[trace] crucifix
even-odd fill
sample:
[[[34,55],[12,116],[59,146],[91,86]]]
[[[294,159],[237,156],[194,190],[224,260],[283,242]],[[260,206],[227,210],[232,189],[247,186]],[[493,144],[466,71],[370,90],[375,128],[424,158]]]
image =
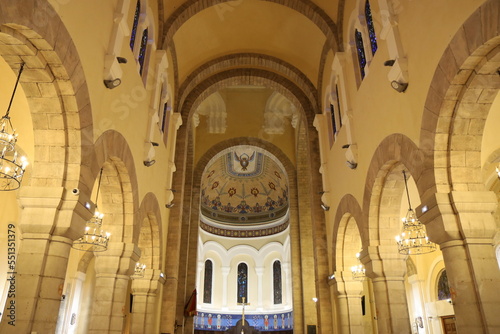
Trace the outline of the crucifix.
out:
[[[238,303],[238,305],[242,305],[243,306],[242,311],[242,326],[246,325],[245,324],[245,305],[250,305],[250,303],[245,303],[246,297],[242,297],[242,303]]]

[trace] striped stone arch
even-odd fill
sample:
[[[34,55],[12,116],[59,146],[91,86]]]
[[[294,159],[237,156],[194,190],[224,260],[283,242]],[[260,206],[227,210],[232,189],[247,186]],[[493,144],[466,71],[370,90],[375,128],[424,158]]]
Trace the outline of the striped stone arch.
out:
[[[208,62],[196,69],[190,74],[179,88],[178,95],[178,101],[175,105],[183,105],[189,92],[206,79],[218,73],[234,67],[258,67],[273,72],[278,73],[285,78],[289,79],[304,90],[304,93],[313,104],[318,100],[318,94],[316,89],[312,83],[300,70],[288,63],[274,57],[262,54],[252,53],[238,53],[220,57]]]
[[[335,217],[332,234],[329,244],[329,254],[331,254],[332,268],[331,272],[339,270],[345,270],[346,267],[344,261],[345,256],[344,251],[345,243],[349,243],[349,240],[355,241],[356,238],[360,238],[361,248],[365,248],[368,242],[366,225],[363,222],[364,217],[360,206],[355,197],[350,194],[346,194],[341,200],[337,207]],[[351,225],[354,221],[355,226]],[[362,249],[359,249],[355,252],[358,252]],[[350,265],[354,265],[357,263],[353,263]]]
[[[162,222],[160,208],[157,198],[153,193],[149,192],[144,197],[139,208],[137,220],[141,225],[138,240],[138,245],[141,250],[141,255],[140,262],[146,265],[148,269],[161,269],[163,260],[162,257]]]
[[[432,170],[437,192],[464,191],[478,191],[485,190],[481,172],[481,143],[486,119],[500,87],[500,77],[498,73],[500,58],[500,3],[496,0],[487,0],[461,26],[442,55],[429,88],[422,120],[420,146],[433,161],[427,167]]]
[[[313,1],[291,0],[263,0],[285,6],[300,13],[305,16],[310,20],[321,30],[330,46],[333,50],[337,50],[338,43],[337,28],[332,19],[317,5]],[[175,34],[185,22],[198,13],[210,7],[222,4],[231,0],[210,0],[206,1],[194,0],[188,0],[178,7],[170,16],[164,24],[162,48],[167,49],[172,41]]]
[[[92,117],[88,90],[82,66],[75,46],[68,32],[56,12],[47,1],[7,0],[0,2],[0,55],[17,74],[21,63],[26,63],[20,83],[25,93],[32,116],[35,142],[35,155],[31,157],[32,173],[28,185],[36,187],[65,187],[69,189],[79,187],[80,175],[85,167],[80,165],[85,158],[83,152],[91,151],[92,139]]]
[[[402,134],[394,134],[385,138],[380,144],[374,154],[368,169],[363,200],[363,234],[364,246],[376,246],[380,244],[395,245],[394,238],[400,231],[401,227],[400,214],[401,199],[404,191],[403,169],[407,170],[416,183],[421,198],[429,188],[429,177],[424,174],[424,155],[410,139]]]
[[[101,168],[103,169],[100,193],[102,200],[103,207],[99,209],[106,215],[102,222],[105,230],[112,233],[111,240],[113,242],[133,243],[137,245],[139,240],[140,224],[137,218],[137,214],[139,206],[138,201],[138,187],[136,169],[131,151],[124,137],[119,133],[113,130],[107,130],[97,140],[95,144],[95,156],[92,160],[91,170],[92,174],[88,176],[86,180],[92,190],[93,185],[97,185]]]
[[[305,111],[305,115],[308,120],[308,124],[312,124],[317,109],[312,108],[316,104],[309,100],[305,93],[298,86],[288,79],[282,77],[272,72],[260,69],[233,69],[218,73],[206,79],[190,91],[186,96],[184,104],[178,106],[182,115],[183,123],[187,121],[189,115],[194,112],[201,102],[213,93],[223,88],[236,85],[248,85],[265,86],[273,89],[287,98],[300,110]]]

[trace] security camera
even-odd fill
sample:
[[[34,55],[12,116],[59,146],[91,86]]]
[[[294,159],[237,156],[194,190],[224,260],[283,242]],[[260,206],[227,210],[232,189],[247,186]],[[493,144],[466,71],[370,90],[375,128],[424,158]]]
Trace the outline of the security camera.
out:
[[[80,191],[78,188],[74,188],[73,190],[72,188],[72,194],[75,195],[79,195]]]

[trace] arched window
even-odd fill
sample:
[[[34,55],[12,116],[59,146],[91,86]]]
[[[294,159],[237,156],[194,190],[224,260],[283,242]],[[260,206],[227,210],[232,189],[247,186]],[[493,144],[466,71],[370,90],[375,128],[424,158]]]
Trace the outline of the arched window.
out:
[[[331,121],[332,129],[334,136],[337,132],[337,129],[335,115],[335,108],[333,104],[331,102],[330,105],[330,111]]]
[[[140,74],[142,75],[145,57],[146,56],[146,52],[148,37],[148,30],[147,28],[143,30],[143,34],[142,35],[140,49],[139,54],[139,58],[138,58],[140,66]]]
[[[212,261],[208,260],[206,260],[205,265],[204,282],[204,286],[203,303],[211,303],[212,289],[213,268],[213,266]]]
[[[281,304],[282,302],[282,279],[281,264],[279,260],[276,260],[273,264],[273,288],[274,304]]]
[[[130,47],[133,52],[138,25],[140,13],[140,0],[138,0],[136,5],[136,9],[135,11],[133,24],[131,34],[130,43]]]
[[[374,55],[377,49],[377,40],[373,22],[370,5],[369,0],[367,0],[365,4],[365,15],[368,31],[370,42],[371,47],[372,55]]]
[[[361,75],[361,78],[364,78],[365,74],[366,59],[364,47],[362,34],[356,28],[355,33],[355,37],[356,49],[358,57],[358,61]]]
[[[437,294],[438,300],[446,300],[451,298],[451,295],[448,281],[447,276],[446,270],[443,270],[439,275],[438,281],[437,284]]]
[[[245,303],[248,303],[248,268],[246,264],[241,262],[238,266],[237,281],[237,303],[243,303],[243,298],[245,298]]]

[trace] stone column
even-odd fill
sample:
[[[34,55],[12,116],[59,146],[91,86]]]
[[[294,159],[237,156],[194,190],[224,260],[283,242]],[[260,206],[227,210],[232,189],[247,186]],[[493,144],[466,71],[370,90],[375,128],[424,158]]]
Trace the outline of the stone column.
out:
[[[161,283],[160,270],[146,269],[144,277],[133,279],[131,288],[133,296],[132,315],[131,329],[130,333],[134,333],[141,334],[158,332],[155,328],[155,322],[156,298]]]
[[[88,334],[113,333],[122,333],[122,329],[123,325],[129,278],[134,271],[135,264],[139,258],[139,249],[135,244],[127,243],[116,242],[108,244],[108,249],[104,252],[95,253],[95,263],[96,279],[94,293],[94,301],[90,321],[89,330]]]
[[[82,214],[81,210],[75,210],[78,205],[77,198],[67,198],[63,187],[30,187],[24,186],[19,191],[19,201],[22,208],[19,223],[11,228],[15,246],[19,251],[8,276],[13,294],[7,298],[6,307],[3,311],[3,320],[0,326],[0,333],[55,333],[68,259],[73,240],[65,235],[76,235],[70,232],[73,223],[77,223],[84,220],[74,212]],[[15,328],[8,323],[14,320]]]
[[[334,293],[337,297],[339,309],[339,326],[342,334],[351,334],[364,333],[362,314],[361,299],[363,292],[363,285],[362,281],[352,279],[352,272],[348,271],[340,271],[335,273],[335,278],[333,282]]]
[[[361,252],[360,260],[365,265],[366,271],[366,275],[372,279],[376,312],[376,321],[379,333],[395,334],[411,332],[404,281],[404,277],[406,272],[406,257],[399,254],[395,241],[393,245],[370,246]]]
[[[495,193],[475,191],[463,192],[453,191],[449,193],[438,193],[424,199],[417,212],[423,212],[419,220],[426,225],[429,238],[440,245],[447,272],[456,319],[457,331],[467,333],[498,333],[500,329],[500,318],[498,314],[498,305],[500,305],[500,274],[493,246],[493,239],[498,227],[492,214],[496,209],[498,204]]]

